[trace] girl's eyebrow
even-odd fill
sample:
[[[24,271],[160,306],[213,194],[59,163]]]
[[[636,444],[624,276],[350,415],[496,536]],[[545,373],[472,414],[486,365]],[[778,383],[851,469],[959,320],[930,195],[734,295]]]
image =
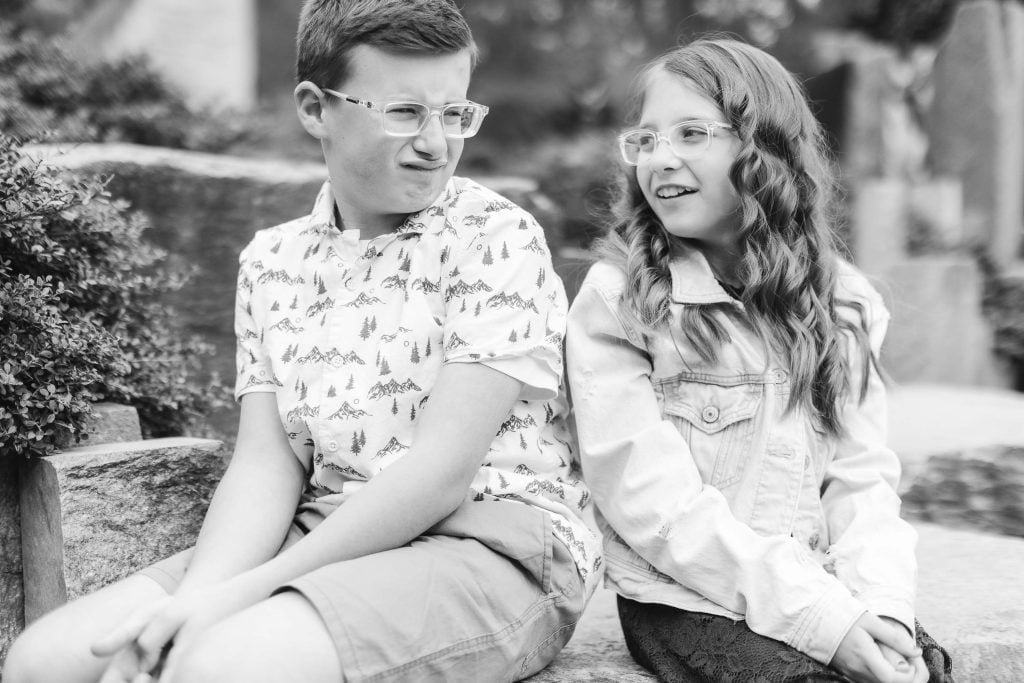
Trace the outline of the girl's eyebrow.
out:
[[[724,117],[702,116],[685,116],[674,119],[666,128],[674,126],[682,123],[693,122],[709,122],[722,121]],[[641,129],[656,130],[656,127],[649,121],[642,120],[634,127]]]

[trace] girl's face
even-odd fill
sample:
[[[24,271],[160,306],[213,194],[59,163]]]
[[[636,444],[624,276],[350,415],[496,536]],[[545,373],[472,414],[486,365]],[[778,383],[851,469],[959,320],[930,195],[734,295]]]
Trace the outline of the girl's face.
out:
[[[668,232],[675,236],[695,241],[698,248],[721,254],[738,254],[737,244],[741,215],[739,196],[729,179],[729,171],[740,147],[740,141],[732,130],[715,128],[709,148],[697,158],[680,159],[663,138],[653,153],[641,159],[636,169],[636,176],[643,195]],[[699,92],[691,81],[660,68],[650,73],[638,127],[663,132],[678,123],[692,120],[725,122],[723,114],[714,102]]]

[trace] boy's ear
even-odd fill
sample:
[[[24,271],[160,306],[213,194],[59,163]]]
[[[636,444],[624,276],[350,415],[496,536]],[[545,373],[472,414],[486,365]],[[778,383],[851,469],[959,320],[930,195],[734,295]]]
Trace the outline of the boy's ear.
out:
[[[321,139],[327,136],[327,130],[323,119],[324,115],[324,103],[325,95],[317,86],[309,81],[301,81],[294,90],[294,96],[298,118],[304,129],[313,137]]]

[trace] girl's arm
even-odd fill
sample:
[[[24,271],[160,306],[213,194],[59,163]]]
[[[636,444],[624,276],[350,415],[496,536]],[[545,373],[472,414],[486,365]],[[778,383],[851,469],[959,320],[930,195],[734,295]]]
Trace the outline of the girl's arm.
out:
[[[651,363],[641,343],[628,336],[614,311],[615,292],[602,293],[594,267],[570,310],[567,340],[567,365],[586,480],[602,515],[629,546],[660,571],[717,604],[745,616],[752,631],[780,640],[822,662],[829,662],[846,633],[864,612],[864,606],[834,577],[805,555],[796,540],[787,536],[761,536],[734,517],[725,498],[717,489],[704,485],[684,437],[662,416],[650,381]]]
[[[856,383],[843,414],[847,435],[838,441],[836,453],[825,474],[822,499],[832,544],[829,550],[837,577],[875,614],[895,618],[914,634],[915,561],[916,531],[899,516],[900,502],[897,491],[901,465],[895,453],[886,446],[887,424],[886,388],[877,372],[871,371],[865,401],[859,402],[859,387]],[[867,311],[871,349],[878,356],[888,325],[888,314],[877,294],[873,293]],[[857,354],[853,354],[852,377],[859,378],[862,365]]]

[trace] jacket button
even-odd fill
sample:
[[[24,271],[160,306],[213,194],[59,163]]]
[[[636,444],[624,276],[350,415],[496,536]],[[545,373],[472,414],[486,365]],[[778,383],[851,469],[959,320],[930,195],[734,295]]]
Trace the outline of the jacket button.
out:
[[[704,421],[710,423],[716,422],[719,418],[720,412],[716,406],[711,405],[704,407],[701,414]]]

